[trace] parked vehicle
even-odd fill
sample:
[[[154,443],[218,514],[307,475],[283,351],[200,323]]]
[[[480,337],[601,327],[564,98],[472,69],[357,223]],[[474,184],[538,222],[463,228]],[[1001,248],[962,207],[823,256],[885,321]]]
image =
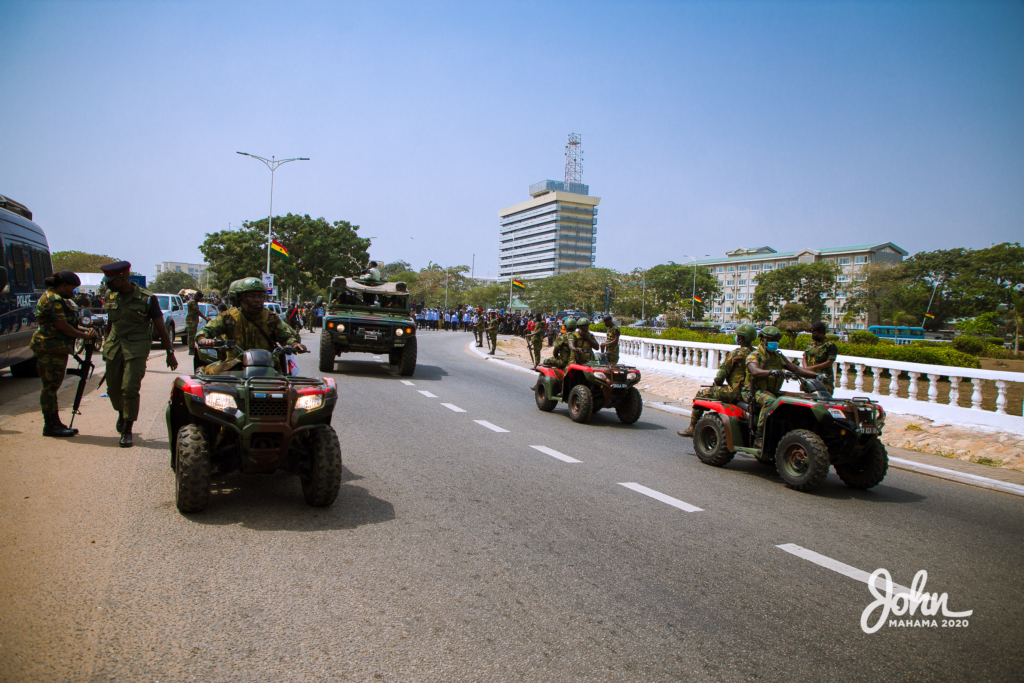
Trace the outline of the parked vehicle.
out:
[[[184,304],[180,296],[176,294],[167,294],[161,293],[155,295],[164,318],[164,322],[170,338],[173,345],[176,336],[180,336],[184,344],[186,340],[186,312]],[[154,326],[151,326],[151,336],[154,341],[158,341],[159,337]]]
[[[564,371],[550,366],[538,365],[534,368],[539,374],[538,380],[533,389],[538,410],[550,413],[560,401],[568,405],[570,418],[575,422],[584,423],[588,421],[594,413],[604,408],[613,408],[621,422],[632,425],[640,418],[644,402],[635,386],[641,379],[640,371],[630,366],[609,364],[605,354],[598,352],[596,360],[588,364],[570,364]]]
[[[279,317],[284,317],[284,310],[280,303],[274,302],[264,302],[264,307],[274,313]]]

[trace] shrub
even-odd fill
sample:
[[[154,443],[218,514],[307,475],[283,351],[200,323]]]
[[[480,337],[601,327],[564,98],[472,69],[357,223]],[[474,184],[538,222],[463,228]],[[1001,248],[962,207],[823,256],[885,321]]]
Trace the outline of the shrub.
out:
[[[593,324],[590,327],[591,332],[602,332],[602,333],[607,331],[607,329],[603,322],[599,323]]]
[[[986,348],[986,344],[980,339],[975,337],[964,335],[959,335],[952,343],[953,348],[960,352],[976,356],[983,352]]]
[[[997,345],[1003,347],[1005,343],[1005,339],[998,337],[989,337],[984,339],[985,342],[990,345]]]
[[[920,347],[930,347],[930,348],[943,346],[943,344],[939,342],[931,340],[916,340],[911,343],[911,346]]]
[[[862,330],[850,331],[850,344],[867,345],[873,345],[878,343],[879,339],[876,335],[868,331]]]
[[[1024,355],[1015,355],[1013,351],[1002,348],[998,348],[990,344],[981,355],[981,357],[993,359],[1008,360],[1017,360],[1024,359]]]
[[[944,366],[971,368],[977,369],[981,367],[977,357],[963,353],[951,348],[935,348],[914,346],[838,344],[839,355],[853,356]]]

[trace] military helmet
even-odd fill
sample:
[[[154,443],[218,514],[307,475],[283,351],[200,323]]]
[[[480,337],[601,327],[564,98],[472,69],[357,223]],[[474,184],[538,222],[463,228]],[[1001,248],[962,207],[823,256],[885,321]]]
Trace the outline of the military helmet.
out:
[[[263,282],[259,278],[249,277],[237,280],[231,283],[228,292],[233,304],[238,305],[240,302],[240,297],[244,292],[257,291],[265,293],[266,288]]]
[[[588,326],[590,325],[590,321],[588,318],[584,317],[580,317],[576,322],[577,327]]]
[[[779,341],[782,336],[782,332],[777,328],[773,326],[765,326],[760,330],[759,336],[767,341]]]
[[[576,329],[577,325],[577,321],[572,318],[568,318],[564,321],[564,325],[567,331],[571,331]]]
[[[748,343],[753,343],[757,336],[757,332],[753,325],[749,324],[742,324],[736,330],[736,336],[744,339]]]

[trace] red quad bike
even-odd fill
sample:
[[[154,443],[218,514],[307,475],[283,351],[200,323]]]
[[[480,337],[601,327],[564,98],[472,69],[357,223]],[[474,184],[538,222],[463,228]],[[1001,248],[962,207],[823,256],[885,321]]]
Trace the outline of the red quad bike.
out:
[[[855,397],[851,400],[833,398],[823,383],[786,372],[786,378],[800,381],[801,393],[783,392],[765,421],[762,450],[754,449],[758,416],[746,403],[731,404],[709,399],[698,398],[692,403],[707,410],[694,428],[693,444],[697,457],[706,464],[718,467],[725,466],[738,452],[751,455],[764,464],[774,465],[783,481],[791,488],[806,492],[814,490],[824,482],[830,466],[834,466],[836,473],[849,487],[866,490],[880,483],[887,473],[888,459],[886,448],[880,440],[885,414],[881,406],[865,397]]]
[[[560,401],[568,404],[570,418],[577,423],[586,423],[593,413],[604,408],[614,408],[620,421],[626,424],[633,424],[640,418],[643,407],[642,399],[635,385],[640,381],[641,373],[634,367],[609,364],[605,353],[598,353],[595,360],[585,365],[573,363],[564,370],[539,364],[534,368],[539,374],[538,382],[532,388],[538,409],[545,412],[551,412]]]

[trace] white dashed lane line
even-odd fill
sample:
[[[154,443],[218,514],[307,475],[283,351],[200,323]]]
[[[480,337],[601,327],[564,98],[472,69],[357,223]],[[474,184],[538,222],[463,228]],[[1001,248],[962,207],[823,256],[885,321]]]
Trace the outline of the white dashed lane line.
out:
[[[786,552],[843,575],[866,584],[870,584],[871,574],[795,544],[782,544],[775,546]],[[910,594],[910,589],[894,583],[893,588],[893,594],[905,593]],[[885,580],[877,576],[875,584],[881,590],[885,591]]]
[[[620,483],[620,485],[685,511],[690,512],[703,511],[702,509],[672,497],[636,483]]]
[[[412,381],[406,380],[401,380],[401,383],[408,386],[414,386],[414,384]]]
[[[502,433],[508,433],[509,430],[504,429],[484,420],[474,420],[474,422],[491,430],[495,432]]]
[[[464,413],[468,411],[466,411],[450,403],[441,403],[441,405],[457,413]]]
[[[437,396],[428,391],[424,390],[419,390],[418,393],[420,393],[426,397],[431,398],[437,398]]]
[[[567,463],[580,463],[581,461],[561,453],[545,446],[535,445],[531,445],[530,447],[540,452]]]

